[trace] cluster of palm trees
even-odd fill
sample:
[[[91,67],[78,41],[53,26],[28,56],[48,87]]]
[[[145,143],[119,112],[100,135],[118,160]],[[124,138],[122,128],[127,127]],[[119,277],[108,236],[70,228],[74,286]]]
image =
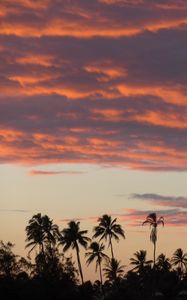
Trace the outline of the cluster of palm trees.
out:
[[[105,274],[109,279],[111,276],[111,272],[116,273],[111,277],[115,277],[117,273],[118,274],[122,273],[122,268],[119,263],[114,257],[113,243],[113,239],[119,242],[119,237],[125,238],[124,230],[122,229],[121,225],[117,224],[117,219],[112,219],[112,217],[106,214],[98,219],[99,224],[94,227],[93,241],[85,235],[89,232],[86,230],[80,230],[80,223],[73,220],[69,222],[67,227],[60,231],[57,225],[53,224],[53,221],[46,215],[42,216],[39,212],[38,214],[34,215],[26,228],[27,243],[26,247],[31,247],[29,255],[37,246],[40,253],[45,257],[45,250],[50,247],[63,246],[63,252],[65,252],[71,248],[76,252],[78,268],[82,284],[84,283],[83,273],[80,256],[80,246],[88,250],[85,254],[87,261],[86,261],[88,265],[94,261],[96,262],[96,270],[99,266],[100,280],[103,284],[102,271],[102,267],[101,265],[103,260],[107,261],[106,268],[104,268]],[[103,240],[105,240],[110,248],[111,252],[111,260],[104,252],[105,247],[103,243],[99,243]],[[99,242],[95,240],[99,237]],[[115,268],[117,270],[113,272]],[[88,247],[88,242],[90,244]]]
[[[42,255],[45,262],[45,252],[51,249],[62,246],[63,252],[65,252],[71,248],[71,249],[75,250],[78,268],[82,285],[84,281],[83,273],[80,255],[80,245],[86,250],[85,256],[87,265],[88,265],[95,261],[96,267],[96,272],[99,268],[100,280],[102,286],[103,280],[102,270],[107,279],[113,282],[124,275],[124,266],[114,257],[113,240],[119,242],[120,238],[125,239],[125,234],[123,228],[117,222],[117,218],[112,219],[112,217],[106,214],[98,219],[98,225],[93,228],[93,233],[92,240],[87,236],[88,230],[80,230],[80,222],[72,220],[67,225],[67,227],[62,230],[59,229],[48,216],[38,213],[31,218],[26,228],[27,242],[26,247],[30,247],[29,254],[37,247],[39,255]],[[163,217],[157,217],[156,213],[150,213],[142,224],[143,225],[149,224],[151,228],[150,239],[153,244],[153,260],[146,260],[146,250],[141,250],[134,253],[134,257],[130,259],[130,265],[132,265],[132,271],[136,271],[140,274],[153,264],[153,268],[170,270],[172,266],[177,266],[182,278],[186,270],[187,262],[187,254],[183,252],[180,248],[176,250],[171,260],[167,259],[163,253],[156,258],[157,229],[159,224],[164,225],[164,221]],[[111,250],[111,257],[104,253],[105,247],[103,240]],[[104,260],[105,266],[101,267]]]
[[[155,263],[154,268],[157,270],[170,271],[172,267],[177,267],[177,269],[178,273],[181,278],[183,277],[187,270],[187,253],[183,253],[185,252],[180,248],[178,248],[173,254],[171,259],[167,258],[163,253],[160,254],[155,261]],[[139,250],[141,251],[138,251],[133,254],[135,256],[132,258],[130,258],[130,264],[134,266],[132,270],[130,271],[136,271],[139,275],[143,272],[145,272],[146,268],[150,268],[153,262],[153,260],[146,260],[147,251],[143,250]]]
[[[15,294],[19,294],[19,300],[27,298],[28,300],[45,299],[85,300],[89,299],[100,300],[114,300],[130,299],[135,300],[139,298],[144,300],[157,299],[155,295],[164,295],[164,299],[171,300],[182,299],[177,297],[181,294],[187,293],[187,255],[180,247],[175,251],[170,259],[163,254],[156,256],[156,249],[158,234],[157,230],[159,225],[164,225],[164,221],[163,217],[158,217],[154,212],[148,215],[142,225],[150,225],[150,239],[153,246],[153,258],[148,260],[146,250],[140,250],[135,252],[130,260],[129,267],[126,273],[124,265],[115,257],[114,244],[115,241],[119,242],[120,238],[125,239],[125,233],[120,224],[118,224],[117,219],[105,214],[98,219],[98,222],[93,229],[92,240],[88,235],[88,231],[81,228],[80,222],[73,220],[68,222],[66,226],[61,230],[48,216],[37,213],[29,221],[26,227],[26,246],[28,249],[28,259],[23,258],[15,254],[12,250],[14,245],[10,243],[5,244],[0,240],[0,290],[3,290],[3,295],[7,295],[13,288]],[[82,263],[81,246],[84,250],[86,266],[94,263],[99,277],[93,284],[89,281],[84,282],[84,277]],[[77,260],[75,264],[70,254],[66,255],[67,250],[73,250]],[[109,253],[104,252],[106,247],[109,248]],[[30,257],[34,250],[35,255]]]

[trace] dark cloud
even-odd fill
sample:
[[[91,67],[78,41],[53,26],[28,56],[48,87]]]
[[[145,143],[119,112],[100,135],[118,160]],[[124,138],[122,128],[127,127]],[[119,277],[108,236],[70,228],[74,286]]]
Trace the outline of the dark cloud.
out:
[[[169,29],[153,33],[147,32],[135,37],[128,37],[115,39],[115,41],[111,38],[94,38],[87,40],[79,38],[79,39],[55,37],[45,37],[40,39],[8,37],[1,36],[0,41],[4,46],[4,50],[1,55],[4,61],[1,65],[1,69],[5,75],[10,76],[26,75],[35,76],[38,74],[49,76],[49,80],[44,80],[43,85],[51,84],[49,86],[60,83],[64,89],[69,82],[70,87],[76,85],[84,84],[84,86],[91,85],[90,88],[95,86],[94,91],[101,89],[101,80],[104,74],[103,73],[106,68],[114,69],[119,68],[125,71],[117,79],[109,78],[114,88],[120,84],[135,87],[140,86],[147,87],[161,86],[165,85],[169,88],[177,84],[186,85],[187,78],[186,63],[186,50],[187,45],[186,36],[186,30],[173,30]],[[25,56],[29,58],[33,56],[38,57],[38,63],[29,66],[25,63],[20,64],[19,60]],[[50,62],[48,66],[41,67],[40,63],[43,55],[48,57]],[[89,66],[92,67],[88,73],[85,68]],[[98,67],[99,73],[94,71],[94,67]],[[107,85],[105,81],[102,81],[102,85]],[[11,56],[11,60],[7,60]]]
[[[187,209],[187,197],[177,196],[167,196],[156,194],[146,193],[144,194],[134,194],[130,195],[129,199],[135,199],[147,201],[154,205],[154,204],[156,205],[172,207],[177,207],[183,209]]]

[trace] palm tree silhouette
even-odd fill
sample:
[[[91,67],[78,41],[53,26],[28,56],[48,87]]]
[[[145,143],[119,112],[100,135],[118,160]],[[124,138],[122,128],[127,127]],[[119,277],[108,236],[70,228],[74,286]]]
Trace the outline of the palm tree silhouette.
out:
[[[162,216],[158,218],[157,217],[156,213],[153,213],[149,214],[146,218],[146,219],[142,224],[142,225],[149,224],[151,228],[150,239],[154,246],[153,260],[154,268],[155,266],[156,254],[156,250],[157,234],[157,228],[159,224],[162,224],[164,227],[164,218]]]
[[[142,250],[138,251],[133,254],[136,257],[134,258],[130,258],[130,264],[136,266],[131,270],[133,271],[137,271],[140,275],[145,268],[145,267],[150,266],[153,261],[152,260],[148,260],[147,262],[146,258],[147,252],[145,250]]]
[[[171,264],[169,260],[169,258],[168,258],[162,253],[157,257],[156,264],[157,269],[167,272],[168,271],[171,269]]]
[[[114,258],[112,258],[105,264],[105,268],[103,269],[104,273],[104,274],[108,280],[114,283],[123,276],[124,272],[125,265],[120,265],[120,261],[119,261]]]
[[[58,236],[59,236],[59,229],[57,225],[52,223],[54,222],[46,215],[45,215],[41,218],[43,219],[42,226],[43,224],[43,228],[45,235],[45,239],[48,244],[51,245],[51,244],[54,245],[56,244]]]
[[[89,248],[91,251],[86,253],[85,256],[88,257],[87,261],[86,261],[88,265],[94,261],[95,259],[96,261],[96,272],[99,266],[100,278],[101,284],[103,284],[102,274],[102,270],[101,265],[103,259],[107,259],[108,257],[107,255],[103,253],[104,248],[105,248],[103,244],[100,244],[96,242],[92,242]]]
[[[187,253],[184,253],[182,249],[180,248],[178,248],[174,253],[171,259],[171,262],[173,266],[178,266],[179,273],[181,274],[181,278],[184,274],[184,268],[186,271],[187,267]]]
[[[84,235],[89,231],[86,230],[80,231],[80,222],[71,221],[68,223],[68,227],[64,229],[61,231],[61,235],[59,238],[59,244],[63,245],[63,251],[66,252],[71,246],[71,248],[76,250],[77,259],[79,271],[82,283],[83,284],[84,282],[82,268],[80,259],[80,255],[79,244],[85,248],[86,249],[87,248],[87,244],[90,239]]]
[[[37,246],[39,246],[39,253],[42,253],[44,256],[45,250],[45,243],[52,244],[50,243],[54,244],[56,242],[56,238],[58,234],[58,226],[54,224],[52,220],[46,215],[42,216],[40,212],[31,218],[27,227],[26,228],[26,233],[27,237],[26,241],[28,241],[26,248],[28,247],[32,247],[28,254],[30,254],[33,249]]]
[[[110,246],[112,259],[114,259],[114,255],[112,242],[112,238],[113,238],[117,241],[119,241],[119,236],[125,238],[124,230],[122,229],[121,225],[117,224],[116,225],[117,218],[116,218],[112,220],[111,216],[110,216],[106,214],[104,215],[98,219],[99,225],[94,227],[94,232],[93,238],[101,237],[100,238],[100,242],[102,239],[109,240],[109,242],[108,246]]]

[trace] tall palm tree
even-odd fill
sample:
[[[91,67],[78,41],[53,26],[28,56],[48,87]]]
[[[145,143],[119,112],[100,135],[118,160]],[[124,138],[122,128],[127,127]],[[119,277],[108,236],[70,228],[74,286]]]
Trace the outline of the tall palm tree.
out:
[[[103,244],[100,244],[96,242],[92,242],[89,248],[91,251],[86,253],[85,256],[88,257],[87,261],[86,261],[88,265],[94,261],[95,259],[96,261],[96,273],[99,266],[100,278],[101,284],[103,284],[102,274],[102,270],[101,265],[103,259],[107,259],[108,257],[107,255],[103,253],[104,248],[105,248]]]
[[[124,273],[124,269],[125,267],[124,265],[120,265],[120,261],[119,261],[114,258],[111,258],[106,264],[104,269],[103,270],[105,275],[108,280],[114,283],[115,282],[122,277]]]
[[[157,228],[159,224],[162,224],[164,227],[164,218],[162,216],[158,218],[157,217],[156,213],[153,213],[149,214],[146,218],[146,219],[142,224],[142,225],[149,224],[151,228],[150,239],[154,246],[153,260],[154,266],[155,267],[156,254],[156,250],[157,234]]]
[[[178,248],[174,253],[171,259],[171,262],[173,266],[178,266],[179,271],[180,271],[182,277],[184,274],[184,270],[186,270],[187,268],[187,253],[184,253],[182,249],[180,248]]]
[[[26,233],[27,237],[26,241],[28,241],[26,248],[28,247],[32,247],[29,252],[29,255],[33,249],[37,246],[39,246],[39,253],[42,253],[44,256],[45,250],[45,245],[46,243],[50,244],[53,243],[53,245],[56,241],[58,230],[58,226],[54,224],[52,220],[46,215],[42,216],[40,212],[31,218],[27,227],[26,228]]]
[[[82,268],[80,259],[80,255],[79,244],[85,248],[86,249],[87,248],[87,244],[90,239],[84,235],[89,231],[86,230],[80,231],[80,222],[71,221],[68,223],[68,227],[64,229],[61,231],[61,235],[59,239],[59,244],[63,245],[63,251],[66,252],[71,246],[71,248],[76,250],[77,259],[79,271],[82,283],[83,284],[84,282]]]
[[[116,218],[112,220],[111,216],[110,216],[106,214],[104,215],[98,219],[99,225],[94,227],[94,232],[93,238],[101,237],[100,238],[100,242],[103,238],[104,239],[109,241],[108,246],[110,246],[112,259],[114,259],[114,255],[112,242],[112,238],[113,238],[117,241],[119,241],[119,236],[125,238],[125,234],[123,229],[122,229],[121,225],[117,224],[116,225],[117,218]]]
[[[146,267],[151,265],[152,261],[153,260],[148,260],[147,262],[146,258],[147,252],[145,250],[142,250],[138,251],[133,254],[136,257],[134,258],[130,258],[130,264],[135,266],[134,267],[132,270],[133,271],[137,271],[140,275],[145,268]]]

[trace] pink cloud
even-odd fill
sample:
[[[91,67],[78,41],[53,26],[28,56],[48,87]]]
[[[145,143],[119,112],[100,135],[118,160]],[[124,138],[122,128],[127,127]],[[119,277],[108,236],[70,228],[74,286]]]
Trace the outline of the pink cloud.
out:
[[[154,210],[140,210],[129,208],[127,208],[123,211],[118,213],[114,213],[114,212],[109,213],[113,218],[117,218],[117,220],[120,224],[121,221],[125,225],[123,226],[140,228],[148,215],[151,213],[155,212]],[[187,211],[182,211],[179,209],[168,209],[166,210],[160,210],[156,211],[157,215],[159,216],[157,217],[163,216],[164,218],[165,226],[168,227],[186,227],[187,225]],[[81,217],[67,218],[61,219],[60,222],[68,222],[72,220],[79,221],[84,221],[88,222],[92,221],[95,224],[97,224],[98,218],[102,216],[87,216],[89,217],[84,216],[86,217]]]

